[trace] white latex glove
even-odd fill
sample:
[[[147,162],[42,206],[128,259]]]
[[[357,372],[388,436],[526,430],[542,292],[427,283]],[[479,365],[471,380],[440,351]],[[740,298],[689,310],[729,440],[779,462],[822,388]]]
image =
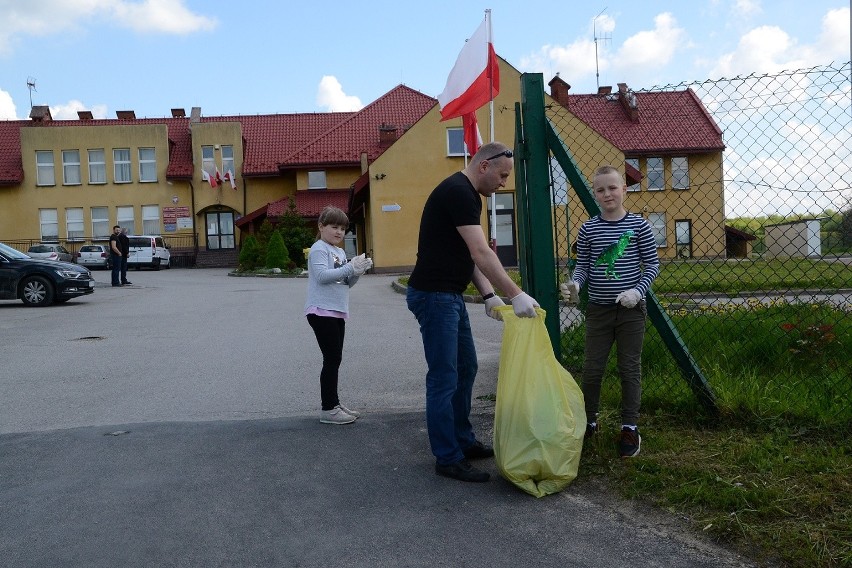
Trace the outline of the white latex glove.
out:
[[[622,292],[617,296],[615,301],[623,306],[627,308],[632,308],[636,306],[641,299],[641,295],[639,291],[634,288]]]
[[[485,301],[485,306],[486,314],[490,317],[498,321],[502,321],[502,315],[499,310],[494,310],[494,308],[506,305],[499,296],[495,296],[486,300]]]
[[[365,253],[358,256],[354,257],[350,261],[353,267],[354,275],[359,276],[363,275],[372,265],[372,260],[367,258],[366,257]]]
[[[532,297],[522,291],[521,293],[512,298],[511,301],[515,315],[519,317],[538,317],[535,308],[540,307],[538,303]]]
[[[576,281],[570,280],[560,285],[560,291],[564,301],[571,304],[577,304],[579,301],[579,287]]]

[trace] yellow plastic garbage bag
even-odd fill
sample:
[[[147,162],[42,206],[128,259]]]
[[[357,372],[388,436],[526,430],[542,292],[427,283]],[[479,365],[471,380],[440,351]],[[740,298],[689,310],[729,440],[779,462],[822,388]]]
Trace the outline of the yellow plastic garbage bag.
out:
[[[540,497],[562,491],[577,475],[586,425],[583,394],[570,373],[562,367],[555,357],[545,324],[545,311],[539,308],[537,318],[520,318],[514,315],[511,306],[497,308],[503,315],[504,328],[499,366],[495,414],[494,439],[495,460],[502,476],[531,495]]]

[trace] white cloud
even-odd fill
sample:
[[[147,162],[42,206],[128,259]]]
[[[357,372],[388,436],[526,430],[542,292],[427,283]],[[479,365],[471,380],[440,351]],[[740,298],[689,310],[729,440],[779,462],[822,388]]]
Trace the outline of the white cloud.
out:
[[[140,3],[127,0],[30,0],[26,2],[19,0],[0,0],[0,11],[3,15],[3,25],[0,29],[0,56],[13,53],[18,36],[45,36],[63,33],[70,29],[84,28],[97,19],[105,20],[119,26],[133,29],[139,32],[152,32],[172,34],[184,34],[216,28],[217,23],[215,19],[195,14],[185,6],[185,0],[144,0]]]
[[[12,97],[9,93],[1,89],[0,90],[0,120],[17,120],[16,111],[16,107]]]
[[[622,75],[629,70],[635,75],[637,71],[652,71],[671,62],[677,48],[685,45],[686,31],[679,27],[676,20],[671,13],[666,12],[656,16],[654,20],[655,26],[653,30],[640,32],[628,38],[619,49],[613,61],[612,67]]]
[[[90,107],[77,100],[72,100],[64,104],[50,106],[51,116],[54,120],[74,120],[78,119],[77,111],[84,110],[90,110],[95,118],[107,118],[107,105],[97,105]]]
[[[759,0],[735,0],[733,10],[735,16],[743,17],[747,17],[760,14],[762,10],[761,4]]]
[[[341,85],[335,76],[323,76],[318,86],[316,102],[318,106],[324,107],[330,112],[338,112],[357,111],[364,107],[358,97],[345,94]]]

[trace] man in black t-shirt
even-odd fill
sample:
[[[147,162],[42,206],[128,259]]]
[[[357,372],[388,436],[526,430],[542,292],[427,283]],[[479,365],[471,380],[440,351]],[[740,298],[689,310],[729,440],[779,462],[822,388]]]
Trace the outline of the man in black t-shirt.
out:
[[[119,234],[120,248],[122,253],[121,266],[121,285],[129,285],[133,284],[127,280],[127,276],[128,262],[130,246],[126,228],[122,228]]]
[[[120,277],[122,262],[122,253],[120,237],[121,228],[118,224],[113,227],[113,233],[109,239],[111,270],[111,282],[113,287],[121,286]]]
[[[500,320],[500,313],[494,309],[505,304],[495,292],[495,287],[511,300],[515,314],[521,317],[536,317],[537,302],[518,287],[510,278],[487,241],[481,225],[482,196],[488,197],[506,184],[514,164],[512,152],[501,143],[493,142],[481,147],[465,169],[452,175],[440,183],[427,199],[421,220],[416,264],[410,277],[407,292],[407,305],[419,322],[427,364],[427,428],[432,451],[436,458],[436,474],[464,481],[483,482],[489,480],[489,474],[472,466],[468,460],[493,456],[493,449],[477,440],[469,419],[473,387],[478,365],[469,319],[462,294],[471,281],[483,296],[487,315]]]

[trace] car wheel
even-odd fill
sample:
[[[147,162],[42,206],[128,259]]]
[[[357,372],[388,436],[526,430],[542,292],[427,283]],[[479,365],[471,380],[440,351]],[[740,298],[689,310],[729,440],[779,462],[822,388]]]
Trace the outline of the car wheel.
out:
[[[160,259],[158,258],[157,258],[152,262],[152,266],[153,270],[158,271],[161,269],[160,263]]]
[[[30,306],[46,306],[52,303],[54,298],[54,293],[52,285],[47,279],[41,276],[31,276],[22,281],[21,288],[21,298],[25,305]]]

